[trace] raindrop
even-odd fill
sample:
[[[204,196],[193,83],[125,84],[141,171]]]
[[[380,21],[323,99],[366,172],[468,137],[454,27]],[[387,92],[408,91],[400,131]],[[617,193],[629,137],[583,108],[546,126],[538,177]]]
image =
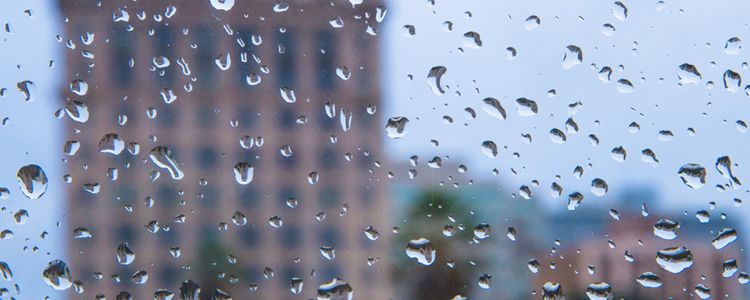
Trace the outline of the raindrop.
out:
[[[661,267],[670,272],[675,274],[679,273],[693,265],[693,258],[692,254],[690,250],[682,246],[678,247],[668,248],[658,251],[656,257],[656,261]]]
[[[740,186],[741,184],[740,180],[734,176],[732,169],[732,164],[730,156],[723,156],[716,159],[715,167],[720,174],[725,178],[730,180],[730,184],[734,186]]]
[[[280,89],[280,93],[283,100],[287,103],[295,103],[296,101],[296,96],[293,89],[287,87],[283,87]]]
[[[464,34],[464,46],[468,48],[472,48],[476,49],[481,47],[482,46],[482,42],[479,33],[473,31],[469,31]]]
[[[724,48],[724,52],[729,55],[736,55],[740,53],[741,49],[741,40],[737,37],[732,37],[726,41]]]
[[[100,140],[96,151],[103,153],[107,153],[115,155],[119,155],[125,148],[125,144],[123,140],[117,134],[113,133],[108,133]]]
[[[482,240],[488,238],[491,234],[491,227],[489,224],[485,223],[479,223],[474,229],[474,236],[478,239]]]
[[[128,265],[132,263],[135,259],[135,253],[130,249],[128,243],[126,242],[122,242],[117,248],[115,252],[116,252],[116,258],[118,263],[122,265]]]
[[[614,17],[621,21],[624,21],[628,16],[628,9],[622,2],[618,1],[617,1],[613,3],[612,9],[612,13]]]
[[[447,68],[443,66],[436,66],[432,67],[427,76],[427,83],[428,85],[436,95],[444,95],[445,91],[441,84],[441,80],[443,75],[447,72]]]
[[[686,63],[682,63],[678,68],[677,76],[681,84],[699,84],[702,80],[702,76],[698,69],[694,65]]]
[[[406,125],[409,121],[409,119],[400,115],[399,117],[392,117],[388,119],[385,129],[388,137],[393,139],[397,139],[405,137],[407,133],[406,129]]]
[[[36,86],[33,81],[26,80],[25,81],[21,81],[17,83],[17,87],[24,97],[25,101],[30,102],[35,100],[36,98],[37,90]]]
[[[662,281],[660,277],[656,274],[651,272],[646,272],[641,274],[640,274],[636,280],[641,285],[646,288],[657,288],[662,286]]]
[[[85,103],[75,100],[70,100],[65,102],[65,111],[68,116],[73,120],[80,123],[84,123],[88,121],[89,117],[89,113],[87,105]]]
[[[433,247],[431,242],[424,238],[419,238],[414,240],[410,240],[406,247],[406,253],[407,257],[412,258],[417,260],[417,262],[423,265],[430,265],[434,262],[436,255],[436,251]]]
[[[653,227],[653,231],[654,235],[666,240],[671,240],[676,239],[677,235],[676,231],[680,228],[680,223],[667,219],[660,219]]]
[[[526,30],[531,31],[539,27],[541,22],[541,20],[538,16],[534,15],[531,15],[525,19],[524,26]]]
[[[566,46],[566,51],[564,55],[562,65],[564,69],[570,69],[577,65],[582,63],[583,57],[582,50],[578,46],[572,45]]]
[[[497,145],[492,141],[484,141],[481,146],[482,151],[487,157],[491,158],[495,158],[498,156],[498,152]]]
[[[47,266],[44,270],[42,276],[45,282],[55,290],[65,290],[69,288],[73,285],[71,272],[68,267],[66,263],[60,260],[54,260],[49,262]]]
[[[178,180],[183,178],[184,174],[180,168],[178,163],[175,158],[174,155],[170,149],[164,146],[157,146],[151,150],[149,156],[152,162],[157,166],[168,171],[173,179]]]
[[[235,0],[210,0],[210,3],[213,8],[217,10],[225,11],[229,11],[234,6]]]
[[[689,163],[684,165],[678,170],[678,174],[684,184],[693,189],[697,189],[702,188],[706,181],[706,169],[698,164],[693,163]]]
[[[538,112],[538,107],[536,102],[532,100],[525,98],[518,98],[516,101],[517,104],[516,109],[519,115],[522,116],[532,116],[537,114]]]
[[[722,249],[732,243],[738,238],[737,233],[735,229],[731,228],[724,228],[720,230],[712,241],[713,246],[718,250]]]
[[[731,70],[726,70],[724,74],[723,75],[723,79],[724,87],[729,91],[734,93],[734,92],[738,91],[740,87],[742,82],[740,74],[737,73]]]
[[[21,167],[17,172],[17,178],[20,190],[28,199],[38,199],[46,192],[48,180],[43,169],[37,165],[32,164]]]
[[[349,283],[338,278],[333,279],[324,283],[318,287],[317,292],[317,300],[352,300],[354,292],[352,288]]]
[[[486,113],[493,117],[503,120],[507,119],[506,118],[506,112],[498,100],[494,98],[489,97],[482,100],[484,104],[483,109]]]
[[[607,300],[612,299],[611,291],[611,287],[608,283],[604,282],[600,282],[594,283],[588,285],[586,289],[586,294],[590,300]]]
[[[592,180],[591,185],[591,192],[595,195],[600,197],[605,195],[608,191],[608,186],[607,182],[602,179],[598,178],[596,178]]]
[[[234,175],[236,182],[242,185],[246,185],[252,182],[254,174],[254,169],[249,163],[245,162],[240,162],[235,165],[233,169]]]

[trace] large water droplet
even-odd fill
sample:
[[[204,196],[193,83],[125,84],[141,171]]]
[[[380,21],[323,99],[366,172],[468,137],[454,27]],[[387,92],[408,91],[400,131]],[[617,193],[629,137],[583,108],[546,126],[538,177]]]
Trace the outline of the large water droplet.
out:
[[[441,83],[442,76],[447,72],[447,68],[443,66],[436,66],[432,67],[427,76],[427,83],[428,85],[436,95],[444,95],[445,91]]]
[[[416,259],[418,263],[425,265],[431,265],[435,261],[436,255],[436,251],[433,247],[432,243],[428,240],[424,238],[419,238],[414,240],[410,240],[406,247],[406,253],[407,257],[411,258]]]
[[[543,292],[542,297],[543,300],[564,300],[565,298],[563,294],[562,287],[560,283],[550,282],[546,282],[542,287]]]
[[[17,87],[24,97],[25,101],[30,102],[35,100],[36,99],[37,91],[36,85],[32,81],[26,80],[25,81],[21,81],[17,83]]]
[[[254,169],[249,163],[245,162],[240,162],[235,165],[233,169],[234,175],[236,182],[242,185],[246,185],[252,182],[254,174]]]
[[[44,270],[42,276],[45,282],[55,290],[65,290],[71,287],[73,283],[71,272],[68,267],[66,263],[61,260],[53,260],[48,263],[48,266]]]
[[[538,107],[536,102],[532,100],[525,98],[518,98],[516,101],[517,104],[516,109],[519,115],[522,116],[532,116],[537,114],[538,112]]]
[[[582,63],[583,57],[582,50],[578,46],[572,45],[568,45],[566,49],[563,59],[562,65],[564,69],[570,69],[577,65]]]
[[[675,274],[679,273],[693,265],[693,258],[692,254],[690,250],[682,246],[678,247],[668,248],[658,251],[656,257],[656,261],[661,267],[670,272]]]
[[[660,277],[656,274],[652,272],[646,272],[641,274],[640,274],[636,280],[636,281],[644,287],[649,288],[656,288],[661,287],[662,283],[662,281]]]
[[[114,133],[108,133],[100,140],[98,145],[97,150],[102,153],[107,153],[115,155],[119,155],[125,148],[125,144],[123,140],[119,136],[118,134]]]
[[[468,48],[472,48],[476,49],[481,47],[482,43],[481,38],[479,33],[473,31],[469,31],[464,34],[464,41],[463,45]]]
[[[614,17],[621,21],[624,21],[628,16],[628,8],[622,2],[618,1],[617,1],[613,3],[612,8],[612,13]]]
[[[539,27],[541,22],[540,18],[539,17],[535,15],[530,15],[532,16],[527,17],[524,22],[524,26],[526,30],[531,31]]]
[[[73,120],[80,123],[84,123],[88,121],[89,117],[89,113],[88,108],[86,104],[80,101],[74,100],[70,100],[65,103],[65,111],[68,116]]]
[[[352,300],[354,292],[351,286],[347,282],[342,280],[338,278],[335,278],[330,281],[324,283],[318,287],[317,292],[317,300]]]
[[[151,160],[155,165],[168,171],[173,179],[178,180],[183,178],[184,174],[180,168],[178,163],[170,149],[164,146],[157,146],[151,150],[149,156]]]
[[[676,239],[677,235],[676,231],[680,228],[680,223],[667,219],[660,219],[653,227],[653,233],[657,236],[663,239],[667,240],[671,240]]]
[[[128,265],[132,263],[135,259],[135,253],[130,249],[128,243],[126,242],[122,242],[116,249],[116,258],[118,263],[122,265]]]
[[[706,181],[706,169],[698,164],[693,163],[689,163],[684,165],[678,170],[678,174],[684,184],[693,189],[697,189],[703,187]]]
[[[484,104],[483,109],[486,113],[493,117],[503,120],[505,120],[507,115],[505,110],[497,99],[489,97],[482,100]]]
[[[229,11],[234,6],[235,2],[235,0],[209,0],[212,7],[217,10],[225,11]]]
[[[742,83],[741,77],[740,74],[732,70],[726,70],[724,74],[723,75],[723,80],[724,86],[727,90],[731,92],[735,92],[738,91]]]
[[[740,53],[741,49],[741,40],[737,37],[732,37],[726,41],[724,48],[724,52],[729,55],[736,55]]]
[[[385,129],[388,137],[393,139],[397,139],[405,137],[407,133],[406,129],[406,125],[409,121],[409,119],[400,115],[399,117],[392,117],[388,119]]]
[[[730,244],[736,240],[738,236],[736,230],[732,228],[724,228],[720,230],[712,241],[713,246],[717,249],[722,249]]]
[[[730,184],[736,188],[741,185],[740,180],[734,176],[732,169],[732,164],[730,156],[723,156],[716,159],[715,167],[717,170],[724,178],[729,179]]]
[[[694,65],[686,63],[682,63],[678,68],[677,76],[681,84],[696,84],[701,82],[702,76],[698,69]]]
[[[29,199],[38,199],[46,192],[48,180],[43,169],[37,165],[32,164],[21,167],[17,172],[17,178],[21,192]]]
[[[612,299],[611,291],[611,287],[608,283],[604,282],[600,282],[594,283],[588,285],[586,289],[586,294],[590,300],[608,300]]]

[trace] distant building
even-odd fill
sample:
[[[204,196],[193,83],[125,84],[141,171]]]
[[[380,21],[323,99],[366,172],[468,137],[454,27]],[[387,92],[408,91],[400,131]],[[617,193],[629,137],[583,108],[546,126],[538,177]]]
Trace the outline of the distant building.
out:
[[[737,281],[743,266],[729,278],[723,277],[723,262],[736,258],[738,265],[742,259],[741,246],[736,242],[718,251],[711,243],[715,234],[724,227],[735,228],[733,224],[713,215],[710,223],[702,224],[693,215],[681,215],[675,219],[650,213],[647,217],[631,212],[621,214],[619,222],[605,212],[594,214],[593,209],[561,213],[549,221],[553,226],[553,236],[560,239],[560,245],[551,245],[547,251],[536,258],[540,265],[538,274],[534,274],[534,290],[539,294],[546,282],[560,283],[566,299],[587,299],[586,290],[589,284],[603,282],[610,284],[613,299],[685,299],[692,298],[696,286],[700,284],[710,289],[711,298],[743,299],[747,298],[747,289]],[[674,275],[657,264],[657,251],[681,245],[689,249],[693,258],[693,266]],[[676,231],[677,237],[672,240],[666,240],[654,235],[653,225],[664,218],[679,222],[680,226]],[[657,288],[646,288],[636,281],[640,275],[647,272],[653,272],[662,280],[662,286]],[[538,296],[529,295],[529,299],[538,299]]]
[[[216,10],[210,3],[223,1],[89,1],[59,0],[65,23],[63,43],[67,45],[64,64],[71,84],[60,91],[70,114],[76,116],[76,100],[86,105],[90,117],[84,123],[64,119],[70,149],[81,147],[73,156],[66,156],[69,185],[68,223],[72,232],[79,227],[89,231],[93,237],[69,242],[69,264],[76,280],[81,281],[85,299],[104,294],[109,299],[126,290],[135,299],[151,299],[158,288],[178,293],[181,282],[191,279],[202,287],[204,298],[219,288],[239,299],[311,298],[321,284],[337,277],[351,284],[357,299],[388,299],[391,292],[387,263],[375,260],[385,256],[390,244],[386,233],[373,243],[362,232],[371,225],[383,234],[389,230],[386,188],[374,163],[380,153],[382,129],[372,111],[380,105],[378,14],[377,1],[353,7],[349,1],[286,1],[288,8],[271,0],[236,1],[229,11]],[[157,146],[169,147],[185,176],[179,181],[150,161],[149,152]],[[242,161],[255,168],[251,184],[237,184],[233,168]],[[115,252],[124,241],[136,255],[131,265],[118,265]],[[294,276],[304,280],[300,295],[291,295],[290,282]],[[320,255],[321,246],[335,247],[336,258],[330,261]],[[140,270],[148,272],[148,280],[140,284],[131,278]],[[284,224],[276,229],[268,224],[272,216],[280,217]],[[274,270],[272,279],[263,278],[266,266]],[[110,149],[117,154],[97,152],[99,146]],[[247,219],[245,226],[241,217],[232,218],[239,210]],[[377,262],[368,266],[368,257]],[[251,283],[259,287],[251,292]]]
[[[462,295],[476,300],[489,299],[517,299],[525,297],[532,288],[532,274],[526,271],[526,262],[543,249],[540,241],[549,240],[544,212],[540,210],[537,200],[511,196],[512,190],[506,190],[501,183],[487,180],[473,181],[471,169],[464,173],[458,170],[464,168],[454,164],[445,163],[439,168],[428,167],[423,157],[416,167],[402,168],[397,167],[393,172],[394,179],[391,185],[389,194],[392,199],[393,224],[401,227],[397,239],[413,239],[417,236],[403,236],[415,231],[421,235],[435,237],[433,243],[442,245],[451,249],[437,249],[437,258],[434,264],[428,267],[420,266],[414,261],[409,261],[415,265],[406,268],[424,269],[428,272],[448,272],[447,260],[454,260],[456,267],[468,270],[468,278],[462,278]],[[457,220],[453,223],[446,217],[438,218],[426,216],[418,224],[407,215],[420,207],[415,207],[420,197],[429,192],[443,194],[456,199],[460,202],[457,206],[468,211],[459,211],[455,206],[447,211]],[[491,225],[491,235],[477,244],[472,239],[474,229],[480,222]],[[412,283],[395,286],[399,294],[398,299],[409,299],[409,288],[415,288]],[[441,233],[445,225],[452,225],[459,233],[462,226],[465,234],[446,237]],[[483,289],[478,286],[479,278],[485,273],[491,276],[491,289]],[[392,255],[404,257],[405,245],[393,243]],[[511,241],[506,235],[511,227],[516,231],[515,241]],[[390,163],[401,167],[407,163]],[[446,300],[456,295],[445,295]],[[476,222],[467,224],[467,219]],[[396,273],[396,280],[402,275]]]

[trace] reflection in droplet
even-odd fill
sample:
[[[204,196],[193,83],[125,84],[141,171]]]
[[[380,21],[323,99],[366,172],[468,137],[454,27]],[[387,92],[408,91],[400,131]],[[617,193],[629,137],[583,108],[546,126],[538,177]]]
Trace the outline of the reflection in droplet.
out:
[[[399,117],[392,117],[388,119],[385,129],[387,134],[389,138],[396,139],[402,138],[406,136],[407,131],[406,130],[406,125],[409,121],[409,119],[400,115]]]
[[[583,57],[582,50],[578,46],[572,45],[568,45],[566,49],[563,59],[562,65],[564,69],[570,69],[577,65],[582,63]]]
[[[431,265],[435,261],[436,255],[436,251],[433,247],[432,243],[428,240],[424,238],[419,238],[414,240],[410,240],[406,247],[406,253],[407,257],[411,258],[416,259],[418,263],[425,265]]]
[[[245,162],[240,162],[235,165],[233,169],[234,175],[236,182],[242,185],[246,185],[252,182],[254,174],[254,169],[249,163]]]
[[[737,240],[738,235],[736,230],[732,228],[724,228],[720,230],[712,241],[712,245],[718,250],[722,249]]]
[[[178,180],[183,178],[184,174],[180,168],[178,163],[170,149],[164,146],[157,146],[151,150],[149,156],[151,160],[155,165],[168,171],[173,179]]]
[[[447,72],[447,68],[443,66],[436,66],[432,67],[427,76],[427,83],[428,85],[436,95],[444,95],[445,91],[441,83],[442,76]]]
[[[46,192],[48,180],[43,169],[37,165],[31,164],[19,168],[16,175],[21,192],[29,199],[38,199]]]
[[[351,286],[347,282],[342,280],[338,278],[335,278],[330,281],[324,283],[319,286],[317,290],[317,300],[352,300],[354,292]]]
[[[56,290],[65,290],[71,287],[73,283],[71,272],[68,267],[66,263],[60,260],[53,260],[48,263],[47,267],[43,270],[42,276],[45,282],[51,287]]]
[[[678,174],[684,184],[693,189],[697,189],[702,188],[706,181],[706,169],[698,164],[693,163],[689,163],[684,165],[678,170]]]
[[[675,274],[679,273],[693,265],[693,258],[692,254],[690,250],[682,246],[678,247],[668,248],[658,251],[656,257],[656,261],[661,267],[670,272]]]

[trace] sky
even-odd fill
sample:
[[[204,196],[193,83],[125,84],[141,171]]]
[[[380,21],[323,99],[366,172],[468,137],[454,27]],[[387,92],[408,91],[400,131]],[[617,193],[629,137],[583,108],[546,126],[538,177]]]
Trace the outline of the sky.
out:
[[[623,21],[614,16],[612,1],[510,1],[474,0],[400,1],[387,1],[388,14],[381,30],[383,103],[380,112],[383,122],[390,117],[407,116],[406,137],[385,140],[392,166],[407,164],[410,156],[419,154],[422,165],[434,156],[442,156],[447,165],[467,164],[471,177],[505,186],[507,193],[516,193],[521,184],[530,186],[533,195],[551,210],[563,210],[566,201],[549,197],[549,186],[554,180],[564,187],[563,196],[578,190],[586,196],[585,204],[606,206],[641,205],[637,203],[618,204],[613,197],[637,186],[650,186],[659,194],[664,209],[693,211],[708,208],[709,201],[716,201],[720,212],[746,212],[746,208],[734,209],[730,200],[747,197],[744,187],[720,192],[713,186],[729,182],[714,169],[716,158],[727,155],[733,160],[735,176],[744,181],[750,173],[744,166],[749,158],[747,134],[737,130],[736,120],[749,122],[747,113],[750,100],[743,90],[745,83],[734,93],[723,88],[722,75],[729,68],[744,77],[749,73],[744,65],[745,48],[736,55],[727,54],[723,46],[732,36],[749,42],[746,12],[750,3],[734,0],[719,3],[700,1],[627,1],[628,15]],[[0,118],[8,118],[8,123],[0,128],[0,137],[7,144],[0,148],[0,186],[10,189],[10,199],[0,200],[5,217],[0,218],[0,228],[13,230],[15,238],[0,242],[0,259],[12,266],[15,282],[22,282],[23,295],[33,300],[56,293],[41,281],[41,271],[51,259],[65,258],[64,243],[71,237],[65,226],[61,154],[63,125],[52,114],[60,107],[59,90],[65,79],[61,63],[50,68],[50,61],[59,61],[63,47],[54,41],[62,21],[51,1],[0,1],[1,21],[12,25],[11,33],[2,32],[0,86],[8,90],[0,100]],[[25,198],[19,191],[15,175],[20,167],[31,163],[41,165],[50,181],[45,195],[36,201]],[[676,171],[687,163],[698,163],[707,169],[706,186],[693,190],[682,183]],[[677,67],[684,63],[694,64],[703,76],[698,84],[678,85]],[[436,95],[426,83],[429,70],[438,65],[448,69],[442,79],[443,95]],[[566,133],[567,141],[561,145],[551,142],[548,132],[555,127],[565,132],[566,119],[573,118],[579,127],[579,133]],[[508,114],[504,121],[486,114],[482,100],[488,97],[497,98]],[[583,62],[569,69],[563,68],[563,57],[569,44],[582,49]],[[534,100],[539,107],[536,116],[520,116],[515,102],[518,97]],[[26,102],[16,88],[17,81],[32,80],[36,87],[34,101]],[[606,197],[597,197],[588,190],[593,178],[605,179],[610,189]],[[489,158],[480,150],[483,141],[493,141],[500,150],[497,158]],[[27,209],[31,217],[26,225],[16,225],[11,216],[19,209]],[[652,148],[660,162],[653,164],[641,162],[641,149]],[[481,37],[482,47],[471,48],[463,34],[474,31]],[[613,160],[610,151],[622,145],[628,153],[624,163]],[[634,86],[632,93],[621,93],[616,86],[619,79],[628,79]],[[606,65],[613,69],[609,84],[599,80],[599,70]],[[541,23],[531,31],[525,27],[527,17],[537,15]],[[670,141],[660,141],[658,131],[671,130],[675,137]],[[573,177],[573,169],[580,165],[585,170],[581,179]],[[603,24],[611,24],[615,29],[612,35],[602,33]],[[467,118],[464,109],[471,106],[476,112],[476,119]],[[595,134],[601,142],[592,148],[588,135]],[[414,25],[415,35],[405,35],[404,25]],[[633,134],[627,126],[636,121],[641,129]],[[509,61],[507,47],[515,47],[517,55]],[[532,142],[523,141],[521,134],[531,134]],[[580,101],[579,109],[573,112],[569,105]],[[452,22],[452,30],[447,32],[445,22]],[[37,253],[22,248],[41,247]],[[42,231],[50,232],[44,240],[40,238]],[[454,120],[446,125],[444,115]],[[494,168],[499,170],[499,176],[491,175]],[[7,282],[0,282],[0,287],[10,287]],[[31,8],[32,17],[23,12]],[[547,95],[554,88],[554,98]]]
[[[60,107],[59,92],[63,71],[60,64],[61,46],[54,40],[57,33],[52,24],[61,24],[60,17],[47,1],[1,1],[0,6],[0,21],[3,25],[10,24],[11,32],[0,32],[0,65],[0,87],[6,89],[5,96],[0,97],[0,118],[8,118],[7,124],[0,126],[0,139],[4,141],[4,146],[0,148],[0,186],[10,190],[10,198],[0,201],[0,207],[4,208],[0,220],[0,228],[14,231],[14,237],[8,240],[0,240],[0,259],[9,265],[13,273],[13,282],[0,281],[0,286],[14,291],[11,283],[18,283],[24,299],[42,299],[45,295],[59,300],[60,295],[42,281],[42,272],[50,261],[65,258],[64,244],[72,235],[67,229],[64,215],[65,201],[63,190],[61,154],[62,148],[62,120],[55,119],[54,112]],[[48,179],[47,190],[43,196],[34,200],[26,198],[19,189],[16,177],[18,169],[30,163],[42,167]],[[31,80],[35,87],[31,101],[26,101],[17,88],[17,82]],[[26,209],[30,215],[28,221],[21,225],[15,223],[12,215],[20,209]],[[31,17],[23,11],[31,9]],[[45,238],[40,238],[44,231],[48,232]],[[56,61],[51,69],[50,61]],[[35,253],[33,247],[39,247]]]
[[[420,155],[423,164],[434,156],[449,157],[453,165],[466,164],[475,180],[492,180],[506,187],[507,193],[517,193],[519,186],[528,185],[536,196],[553,210],[564,209],[565,201],[550,198],[549,187],[554,180],[564,187],[563,196],[576,191],[582,192],[590,203],[611,204],[614,197],[636,186],[652,188],[659,196],[664,210],[687,210],[708,209],[708,201],[716,201],[721,211],[734,210],[731,199],[745,197],[745,188],[718,192],[713,186],[729,182],[713,168],[717,157],[728,155],[736,165],[733,173],[742,180],[747,177],[747,135],[737,130],[736,120],[747,120],[748,96],[743,90],[745,83],[735,92],[726,91],[721,77],[728,68],[746,77],[744,48],[735,56],[724,52],[726,40],[736,36],[743,41],[750,39],[743,11],[749,4],[741,1],[710,2],[692,1],[628,1],[628,16],[622,21],[613,14],[614,1],[561,1],[552,5],[547,1],[474,1],[436,0],[434,6],[427,1],[393,1],[383,33],[385,108],[382,118],[401,116],[409,118],[406,137],[387,141],[392,160],[405,165],[411,155]],[[677,171],[688,162],[700,164],[707,169],[706,186],[693,190],[682,183]],[[678,85],[677,67],[684,63],[696,65],[703,77],[699,83]],[[427,84],[427,73],[434,66],[444,66],[448,70],[442,78],[445,94],[437,96]],[[565,121],[572,117],[580,128],[577,134],[566,133],[567,141],[562,144],[553,143],[549,137],[550,130],[556,128],[565,131]],[[483,98],[497,98],[508,114],[506,120],[497,119],[484,112]],[[583,62],[569,69],[563,68],[563,58],[570,44],[582,49]],[[518,115],[516,102],[519,97],[535,100],[539,112],[531,117]],[[609,194],[601,198],[591,195],[589,186],[595,177],[608,182]],[[466,48],[464,34],[473,31],[481,35],[482,47]],[[484,141],[492,141],[500,148],[498,157],[490,158],[483,154],[481,146]],[[657,154],[658,164],[641,162],[641,151],[648,148]],[[611,150],[620,145],[627,151],[626,161],[618,162],[611,157]],[[635,86],[631,93],[618,92],[618,79],[627,79]],[[606,65],[613,70],[609,84],[599,80],[599,72]],[[531,31],[526,28],[526,19],[533,15],[540,19],[540,25]],[[671,141],[661,141],[658,134],[668,129],[675,135]],[[584,172],[581,180],[572,176],[575,166],[583,166]],[[464,110],[469,106],[476,111],[476,119],[468,119]],[[507,47],[514,47],[517,54],[513,60],[507,60]],[[603,34],[604,23],[616,28],[611,36]],[[404,25],[414,25],[415,35],[404,34]],[[593,148],[589,138],[594,133],[601,142]],[[641,127],[635,134],[628,129],[632,121]],[[568,106],[577,102],[583,104],[573,113]],[[531,144],[521,138],[521,134],[531,134]],[[453,22],[452,31],[446,31],[445,21]],[[453,123],[445,124],[444,116],[452,117]],[[547,95],[551,89],[556,91],[554,98]],[[494,168],[499,170],[499,176],[491,175]],[[436,148],[430,140],[440,141]],[[535,179],[540,187],[532,186]]]

